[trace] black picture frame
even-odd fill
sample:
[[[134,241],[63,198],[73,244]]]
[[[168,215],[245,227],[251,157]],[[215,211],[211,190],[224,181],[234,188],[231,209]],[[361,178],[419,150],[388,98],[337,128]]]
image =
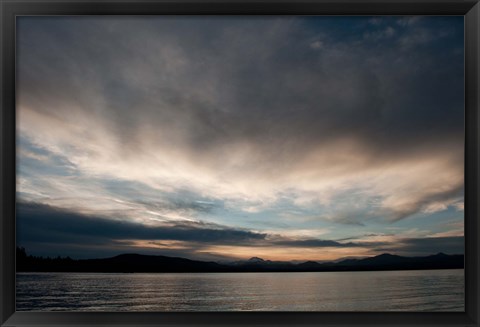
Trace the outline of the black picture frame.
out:
[[[297,0],[232,0],[228,1],[192,0],[109,1],[69,0],[65,1],[23,0],[0,0],[1,26],[1,81],[2,85],[1,102],[1,141],[0,179],[2,183],[0,230],[0,322],[1,326],[140,326],[144,325],[157,326],[344,326],[365,325],[406,326],[479,326],[479,298],[480,290],[479,275],[479,240],[480,231],[478,222],[479,184],[479,97],[480,3],[470,0],[423,0],[419,1],[405,0]],[[230,312],[202,313],[111,313],[107,312],[85,313],[15,312],[15,191],[16,187],[15,136],[15,30],[16,16],[27,15],[127,15],[177,14],[196,15],[343,15],[465,15],[465,241],[465,312],[455,313],[424,313],[386,312],[382,313],[308,312],[252,312],[236,313]]]

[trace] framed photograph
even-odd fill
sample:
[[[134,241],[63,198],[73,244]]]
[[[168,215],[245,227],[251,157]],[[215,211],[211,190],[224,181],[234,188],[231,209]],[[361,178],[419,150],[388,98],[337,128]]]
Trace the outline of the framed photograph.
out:
[[[301,1],[217,1],[66,1],[39,1],[2,1],[1,6],[2,35],[1,268],[0,326],[76,325],[241,326],[348,326],[361,325],[422,326],[426,325],[479,326],[478,182],[479,4],[475,1]]]

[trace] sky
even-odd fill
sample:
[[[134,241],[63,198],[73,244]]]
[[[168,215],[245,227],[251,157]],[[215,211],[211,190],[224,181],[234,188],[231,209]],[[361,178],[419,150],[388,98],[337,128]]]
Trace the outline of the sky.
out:
[[[334,260],[347,257],[364,257],[386,253],[419,257],[437,253],[458,254],[464,251],[464,16],[167,16],[17,17],[17,243],[33,255],[97,258],[127,253],[157,254],[203,260],[238,260],[255,256],[271,260]]]

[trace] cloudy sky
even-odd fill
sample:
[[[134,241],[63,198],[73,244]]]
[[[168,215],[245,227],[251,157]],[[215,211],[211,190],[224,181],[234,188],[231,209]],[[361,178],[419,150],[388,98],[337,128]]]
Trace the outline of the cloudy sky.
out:
[[[425,255],[439,252],[463,254],[464,50],[463,17],[193,17],[98,17],[17,17],[17,243],[33,255],[68,255],[75,258],[104,257],[129,252],[170,255],[207,260],[259,257],[274,260],[329,260],[351,256],[369,256],[387,252],[403,255]]]

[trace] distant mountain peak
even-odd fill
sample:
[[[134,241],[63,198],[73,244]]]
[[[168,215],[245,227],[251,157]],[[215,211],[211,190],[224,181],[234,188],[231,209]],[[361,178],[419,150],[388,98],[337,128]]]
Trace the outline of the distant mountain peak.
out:
[[[446,257],[447,255],[445,253],[441,252],[438,253],[433,256],[442,257]]]
[[[130,257],[141,256],[140,254],[134,253],[123,253],[125,254],[120,254],[113,257],[111,258],[125,258]]]
[[[389,253],[383,253],[383,254],[376,256],[379,257],[384,257],[382,258],[389,257],[399,257],[398,255],[394,255]]]
[[[261,258],[257,257],[251,257],[248,261],[249,263],[260,262],[265,262],[265,260]]]

